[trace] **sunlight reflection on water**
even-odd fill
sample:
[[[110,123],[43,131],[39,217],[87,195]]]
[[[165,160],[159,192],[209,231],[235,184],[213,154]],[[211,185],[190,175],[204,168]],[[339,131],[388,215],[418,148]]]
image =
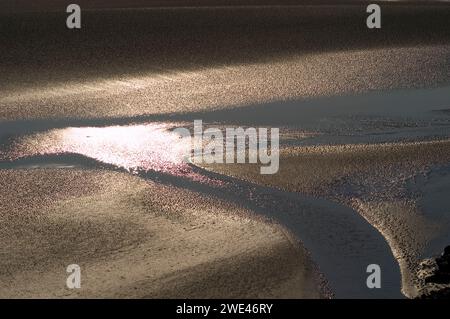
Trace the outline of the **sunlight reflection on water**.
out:
[[[190,156],[191,146],[191,138],[183,137],[171,130],[175,125],[163,123],[152,124],[124,126],[96,127],[70,127],[62,129],[57,129],[24,137],[15,142],[11,152],[7,156],[10,161],[37,155],[79,154],[94,159],[100,162],[109,164],[125,169],[131,173],[148,172],[156,172],[176,176],[188,178],[192,180],[213,183],[218,183],[196,172],[186,159]]]

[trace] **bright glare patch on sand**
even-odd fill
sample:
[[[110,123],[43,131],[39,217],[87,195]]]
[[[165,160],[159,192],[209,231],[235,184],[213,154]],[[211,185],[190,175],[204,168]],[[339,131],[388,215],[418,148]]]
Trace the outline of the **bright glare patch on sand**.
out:
[[[22,138],[16,142],[12,152],[8,156],[8,160],[15,160],[27,157],[39,155],[79,154],[106,164],[110,164],[126,170],[132,173],[147,172],[154,172],[187,178],[197,181],[214,182],[195,172],[186,159],[190,145],[190,139],[182,137],[176,133],[171,131],[172,126],[168,124],[144,124],[142,125],[99,127],[72,127],[61,129],[56,129],[43,133],[39,133]]]

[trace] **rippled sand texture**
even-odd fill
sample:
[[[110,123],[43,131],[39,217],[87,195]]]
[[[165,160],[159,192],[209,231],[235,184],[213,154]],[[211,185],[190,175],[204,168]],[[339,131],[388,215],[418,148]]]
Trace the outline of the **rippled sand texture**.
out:
[[[400,281],[405,295],[414,298],[420,285],[414,274],[418,260],[439,253],[450,241],[448,205],[450,74],[450,9],[446,7],[385,6],[382,30],[367,30],[365,6],[175,9],[83,12],[83,29],[75,31],[66,30],[64,13],[0,15],[0,30],[0,106],[0,297],[328,297],[316,265],[326,275],[338,297],[400,297]],[[215,165],[199,168],[185,162],[179,139],[170,128],[192,124],[193,119],[202,119],[206,125],[231,126],[279,127],[283,139],[279,174],[259,176],[259,165]],[[367,290],[365,265],[379,261],[389,282],[380,291]],[[82,290],[70,291],[65,288],[66,266],[77,262],[82,268]]]
[[[274,225],[250,218],[249,212],[234,205],[190,191],[159,185],[120,173],[111,173],[94,170],[81,170],[34,169],[30,170],[1,170],[1,226],[0,296],[4,298],[17,297],[113,297],[205,298],[216,297],[286,297],[315,298],[320,297],[318,277],[303,250],[292,243],[287,235]],[[73,263],[81,265],[82,274],[82,290],[69,290],[65,287],[66,267]]]
[[[62,16],[57,14],[3,17],[0,21],[1,27],[8,36],[1,39],[4,49],[0,53],[2,64],[2,76],[0,80],[0,119],[105,118],[147,116],[226,108],[270,101],[355,93],[375,90],[443,85],[448,77],[448,49],[442,46],[442,39],[450,35],[447,26],[448,18],[444,9],[420,7],[415,9],[386,8],[383,16],[386,23],[379,32],[368,32],[364,22],[366,17],[365,7],[337,7],[261,8],[182,10],[116,11],[100,13],[85,13],[81,32],[72,32],[60,27]]]
[[[220,173],[228,174],[259,183],[282,188],[288,190],[336,200],[352,207],[361,214],[385,236],[401,266],[404,292],[411,297],[417,293],[417,281],[415,273],[418,262],[425,252],[426,246],[433,240],[449,233],[450,215],[443,216],[446,220],[438,219],[431,213],[425,214],[417,203],[423,196],[423,182],[419,181],[421,177],[426,180],[433,168],[448,164],[450,157],[450,140],[445,141],[367,145],[317,146],[288,148],[281,151],[280,169],[279,174],[272,176],[259,175],[259,166],[251,165],[213,165],[208,167]],[[415,192],[411,190],[411,184],[416,184]]]

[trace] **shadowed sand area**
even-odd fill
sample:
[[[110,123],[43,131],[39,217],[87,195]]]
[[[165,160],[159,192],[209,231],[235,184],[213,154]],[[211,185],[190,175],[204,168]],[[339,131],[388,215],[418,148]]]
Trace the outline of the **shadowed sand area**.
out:
[[[403,88],[434,87],[447,83],[449,69],[448,54],[450,9],[446,7],[420,6],[384,7],[383,28],[372,33],[365,25],[366,13],[364,5],[344,6],[319,6],[239,8],[165,9],[86,12],[83,16],[83,27],[78,33],[64,28],[65,15],[56,13],[5,15],[0,18],[0,26],[6,36],[1,37],[0,119],[99,118],[133,117],[146,115],[182,113],[300,98],[360,93],[375,90]]]
[[[11,297],[156,297],[181,298],[284,297],[317,298],[321,296],[319,278],[304,250],[296,244],[277,226],[251,217],[252,213],[234,205],[190,191],[163,186],[121,173],[105,172],[94,170],[38,169],[22,170],[0,170],[1,198],[0,234],[1,244],[0,297]],[[80,264],[82,271],[82,289],[73,291],[65,288],[66,266],[75,263]]]

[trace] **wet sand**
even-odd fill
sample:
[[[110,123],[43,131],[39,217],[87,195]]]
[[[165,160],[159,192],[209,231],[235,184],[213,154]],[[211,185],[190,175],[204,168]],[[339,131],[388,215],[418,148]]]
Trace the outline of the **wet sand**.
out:
[[[86,12],[82,32],[72,33],[60,26],[63,16],[57,13],[1,16],[0,27],[10,36],[1,38],[0,119],[0,159],[2,222],[0,248],[3,264],[1,296],[10,297],[326,297],[316,267],[324,273],[337,297],[400,297],[400,287],[409,298],[415,296],[420,285],[414,274],[418,260],[440,252],[448,234],[444,192],[447,186],[449,75],[450,34],[447,26],[450,10],[444,7],[386,7],[382,29],[375,33],[365,28],[365,7],[327,7],[154,10]],[[253,165],[207,166],[219,175],[182,163],[168,126],[189,124],[194,119],[203,119],[206,125],[278,126],[282,133],[281,171],[275,176],[261,177]],[[86,272],[85,289],[75,292],[65,289],[66,265],[78,262]],[[365,265],[380,262],[388,289],[370,292],[365,285]]]
[[[213,171],[261,184],[310,195],[320,198],[328,198],[352,207],[380,231],[387,240],[401,268],[403,292],[410,297],[416,296],[421,285],[416,275],[418,263],[424,257],[438,254],[448,241],[449,217],[442,199],[434,202],[432,208],[430,202],[434,196],[440,196],[438,192],[431,193],[429,188],[436,187],[443,190],[448,185],[443,178],[438,185],[429,175],[435,175],[435,170],[440,171],[440,176],[448,176],[448,171],[438,169],[448,164],[450,156],[450,140],[439,141],[389,144],[329,145],[284,148],[280,154],[280,172],[274,176],[264,176],[259,173],[259,165],[251,164],[229,164],[225,165],[215,164],[203,166]],[[431,242],[435,242],[434,247],[429,247]]]
[[[64,27],[64,14],[39,14],[5,15],[0,21],[5,36],[0,39],[3,49],[0,53],[2,76],[0,80],[0,120],[27,119],[82,118],[86,119],[121,118],[133,119],[160,114],[173,115],[195,111],[230,108],[258,103],[403,88],[437,87],[447,83],[449,69],[447,57],[450,34],[447,28],[450,12],[447,7],[386,7],[383,15],[384,27],[376,32],[370,32],[365,25],[366,14],[364,6],[302,6],[295,8],[231,8],[144,10],[86,12],[81,32],[71,32]]]
[[[73,169],[1,170],[1,246],[0,297],[5,298],[52,298],[56,297],[107,298],[237,298],[273,298],[317,298],[322,296],[318,274],[304,250],[277,226],[251,217],[252,213],[232,204],[204,196],[195,192],[160,185],[121,173]],[[65,287],[67,265],[80,264],[82,275],[82,289],[70,290]]]

